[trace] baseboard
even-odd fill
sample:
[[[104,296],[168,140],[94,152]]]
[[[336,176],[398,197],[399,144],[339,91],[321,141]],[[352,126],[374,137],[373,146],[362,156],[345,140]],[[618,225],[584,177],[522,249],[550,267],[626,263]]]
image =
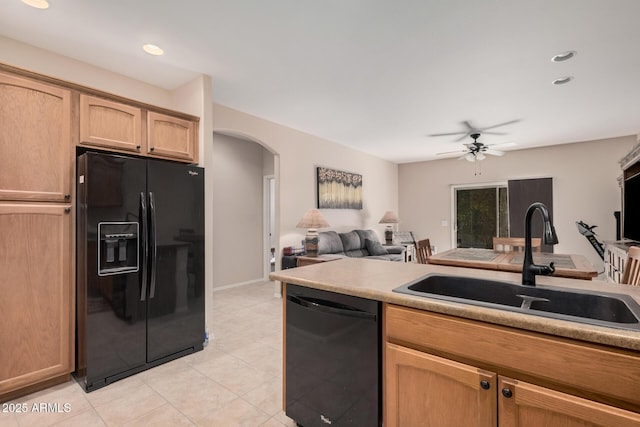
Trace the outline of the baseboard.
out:
[[[233,284],[220,286],[221,287],[215,287],[213,288],[213,292],[234,288],[250,285],[260,283],[272,283],[271,281],[260,278],[261,279],[256,279],[248,281]]]

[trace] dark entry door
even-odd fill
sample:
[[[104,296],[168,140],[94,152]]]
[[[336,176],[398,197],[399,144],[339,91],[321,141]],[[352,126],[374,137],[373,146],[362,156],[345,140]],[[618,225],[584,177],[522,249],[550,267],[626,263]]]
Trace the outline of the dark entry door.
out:
[[[542,202],[547,207],[552,220],[553,218],[553,207],[552,178],[541,178],[537,179],[509,180],[508,185],[509,208],[510,230],[510,237],[525,237],[525,217],[526,211],[531,204],[535,202]],[[543,233],[543,222],[540,213],[534,213],[532,220],[532,237],[542,237]],[[553,252],[553,245],[542,245],[542,252]]]

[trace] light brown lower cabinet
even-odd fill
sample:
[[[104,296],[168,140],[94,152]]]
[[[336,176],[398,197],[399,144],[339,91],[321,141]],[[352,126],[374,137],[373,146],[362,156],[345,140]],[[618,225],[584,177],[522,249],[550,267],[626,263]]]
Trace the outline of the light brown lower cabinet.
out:
[[[504,427],[553,426],[574,427],[636,427],[640,426],[640,414],[552,390],[512,379],[499,377],[498,390],[499,394],[498,407],[499,426]]]
[[[640,414],[635,413],[505,377],[471,366],[387,342],[385,357],[385,426],[391,427],[416,426],[448,426],[553,427],[557,426],[568,427],[628,427],[640,425]]]
[[[387,343],[385,355],[385,394],[384,423],[385,427],[424,426],[480,426],[487,427],[496,426],[497,398],[496,392],[497,382],[497,375],[476,368],[401,346]]]
[[[20,394],[68,379],[74,364],[73,352],[75,291],[73,284],[71,230],[71,209],[69,204],[31,203],[0,203],[0,287],[0,401],[5,401]]]
[[[384,305],[384,427],[442,426],[559,427],[640,427],[640,352],[579,341],[389,304]]]

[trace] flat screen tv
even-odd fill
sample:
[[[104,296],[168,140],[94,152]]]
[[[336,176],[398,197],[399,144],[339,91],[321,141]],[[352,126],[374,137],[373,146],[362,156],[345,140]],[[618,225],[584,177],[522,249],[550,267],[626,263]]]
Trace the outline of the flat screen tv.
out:
[[[640,173],[638,173],[625,179],[624,183],[623,204],[623,237],[626,239],[630,239],[636,241],[640,241]]]

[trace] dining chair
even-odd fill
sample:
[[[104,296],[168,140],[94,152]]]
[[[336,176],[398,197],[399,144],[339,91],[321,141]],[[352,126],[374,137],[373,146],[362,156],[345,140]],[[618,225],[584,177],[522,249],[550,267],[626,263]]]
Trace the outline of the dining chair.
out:
[[[427,259],[432,255],[430,241],[429,239],[424,239],[416,242],[416,258],[418,263],[424,264],[428,263]]]
[[[622,278],[620,283],[630,285],[636,286],[640,286],[640,246],[631,246],[629,249],[624,269]]]
[[[504,237],[493,237],[493,250],[497,252],[524,252],[525,244],[525,238],[519,237],[512,237],[508,238]],[[534,252],[540,252],[541,248],[542,238],[532,238],[532,248]]]

